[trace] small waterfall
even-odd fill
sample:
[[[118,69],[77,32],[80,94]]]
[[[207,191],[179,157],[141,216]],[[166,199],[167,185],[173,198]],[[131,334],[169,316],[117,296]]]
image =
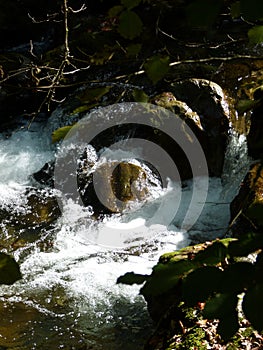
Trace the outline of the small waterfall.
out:
[[[241,175],[236,182],[240,181],[247,169],[249,162],[246,158],[244,139],[233,134],[228,149],[223,180],[216,178],[209,179],[209,190],[202,214],[189,232],[177,228],[185,214],[192,195],[193,181],[185,182],[181,195],[181,202],[174,220],[167,227],[163,214],[155,217],[154,221],[149,220],[160,204],[165,202],[168,209],[174,202],[174,193],[178,193],[178,184],[170,181],[167,189],[160,189],[160,193],[154,195],[152,201],[136,210],[122,215],[118,213],[95,222],[92,216],[92,208],[81,206],[70,199],[64,202],[62,215],[52,232],[54,236],[52,246],[46,252],[33,245],[27,255],[18,249],[14,254],[20,264],[23,278],[12,286],[1,286],[1,302],[13,309],[23,304],[25,309],[30,308],[36,310],[36,314],[25,330],[21,329],[22,349],[51,349],[52,339],[66,346],[74,339],[73,329],[81,334],[85,342],[91,349],[102,350],[132,350],[141,349],[146,337],[150,336],[151,324],[143,298],[139,295],[139,286],[116,285],[116,278],[129,271],[140,273],[150,273],[152,267],[162,253],[184,247],[192,240],[200,241],[214,238],[223,234],[229,219],[229,203],[237,189],[232,188],[233,180],[232,176]],[[48,138],[43,138],[43,129],[35,132],[24,130],[15,131],[9,139],[0,138],[1,151],[0,155],[1,207],[5,208],[12,203],[18,206],[22,205],[24,198],[24,189],[31,185],[29,175],[38,170],[48,161],[55,157]],[[105,244],[105,235],[115,231],[127,232],[126,245],[119,249],[109,248],[97,244],[101,236]],[[200,188],[204,185],[203,178],[198,178],[195,185]]]

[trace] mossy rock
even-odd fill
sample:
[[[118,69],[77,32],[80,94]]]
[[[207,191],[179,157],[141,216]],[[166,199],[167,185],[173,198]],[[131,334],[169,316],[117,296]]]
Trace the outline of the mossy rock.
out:
[[[95,167],[88,170],[86,174],[79,174],[79,179],[78,179],[80,195],[85,206],[92,205],[94,213],[117,213],[122,212],[126,209],[131,208],[133,202],[144,203],[150,193],[149,185],[150,185],[146,171],[140,165],[128,162],[109,162]]]

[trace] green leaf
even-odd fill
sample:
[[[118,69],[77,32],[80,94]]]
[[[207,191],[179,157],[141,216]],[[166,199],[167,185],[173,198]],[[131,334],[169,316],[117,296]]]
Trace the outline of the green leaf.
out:
[[[248,33],[249,42],[254,45],[259,44],[263,42],[263,26],[255,26],[249,30]]]
[[[79,93],[77,97],[83,104],[86,103],[90,103],[95,101],[99,101],[101,98],[102,97],[110,91],[111,87],[109,86],[103,86],[105,87],[91,88],[87,88],[80,93]]]
[[[145,71],[148,76],[152,81],[155,84],[165,76],[169,70],[169,56],[162,57],[158,55],[155,55],[150,58],[144,65]]]
[[[118,30],[121,35],[122,36],[127,39],[131,39],[131,40],[137,37],[141,34],[142,30],[143,24],[140,18],[135,12],[128,10],[122,13],[119,18],[119,25]]]
[[[234,19],[239,17],[241,13],[240,5],[240,1],[237,1],[233,3],[230,8],[230,13],[232,18]]]
[[[10,285],[22,278],[19,266],[15,260],[7,254],[0,252],[0,284],[5,284]]]
[[[230,313],[225,317],[221,319],[217,328],[217,331],[224,341],[228,341],[235,335],[239,328],[238,315],[236,310],[234,310],[234,311]]]
[[[153,296],[162,294],[175,287],[176,287],[181,278],[190,271],[195,268],[191,261],[187,260],[182,260],[174,263],[162,264],[160,263],[154,266],[152,274],[150,278],[141,289],[141,294],[145,296]]]
[[[223,275],[222,283],[221,287],[221,291],[226,292],[236,293],[238,294],[244,291],[244,289],[248,287],[252,282],[254,278],[255,274],[255,267],[252,263],[246,262],[237,262],[239,263],[234,263],[230,265],[224,270]]]
[[[259,105],[260,101],[258,100],[251,100],[247,99],[245,100],[239,100],[236,106],[236,108],[239,113],[239,114],[243,114],[248,111],[251,110]]]
[[[147,103],[149,101],[149,97],[143,90],[139,89],[134,89],[132,93],[135,102]]]
[[[221,282],[223,275],[223,271],[216,267],[210,267],[208,266],[206,267],[199,268],[187,275],[183,281],[183,289],[182,287],[183,298],[187,303],[188,305],[193,306],[197,304],[197,302],[203,302],[210,296],[215,292],[218,292]]]
[[[116,5],[109,9],[108,14],[109,17],[115,17],[119,15],[124,8],[124,7],[120,5]]]
[[[121,0],[121,2],[126,8],[130,10],[131,9],[139,5],[141,1],[142,0]]]
[[[65,138],[65,137],[69,131],[70,131],[74,124],[73,125],[67,126],[62,127],[57,129],[58,130],[53,131],[52,136],[52,143],[55,143],[61,140],[61,139]]]
[[[209,319],[223,319],[227,317],[233,313],[235,313],[237,305],[238,299],[236,295],[235,294],[221,293],[223,294],[219,293],[207,301],[204,308],[203,313],[204,318]]]
[[[214,24],[217,17],[219,15],[220,9],[222,5],[222,0],[213,0],[213,2],[211,5],[211,0],[195,0],[188,5],[186,9],[186,13],[188,20],[190,26],[194,27],[198,27],[207,28]]]
[[[137,274],[133,272],[129,272],[121,276],[117,279],[117,284],[121,283],[124,284],[130,285],[135,284],[141,284],[145,282],[149,277],[149,275]]]
[[[253,21],[259,20],[263,18],[263,1],[255,0],[240,0],[240,4],[241,12],[244,18],[248,20]]]
[[[228,252],[232,257],[245,256],[250,255],[248,254],[253,253],[259,249],[263,248],[263,237],[262,233],[258,233],[250,232],[251,233],[247,233],[240,236],[239,239],[230,243],[228,248]]]
[[[131,44],[126,47],[126,55],[128,58],[132,57],[136,57],[139,53],[141,50],[142,45],[140,44]]]
[[[252,326],[258,331],[261,332],[263,329],[263,285],[262,283],[257,285],[256,285],[248,290],[243,299],[242,307],[246,318],[250,321]]]
[[[194,259],[195,262],[199,262],[200,264],[213,265],[223,262],[227,255],[227,249],[225,245],[221,242],[220,241],[216,241],[205,249],[197,253]]]

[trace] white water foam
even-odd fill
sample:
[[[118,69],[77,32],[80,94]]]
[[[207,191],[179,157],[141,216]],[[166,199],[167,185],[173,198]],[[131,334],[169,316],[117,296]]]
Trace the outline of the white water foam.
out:
[[[139,286],[116,285],[116,281],[119,276],[130,271],[147,274],[151,274],[151,269],[163,252],[179,249],[189,244],[192,237],[200,239],[212,239],[223,234],[229,219],[229,198],[222,197],[221,179],[210,179],[208,198],[202,214],[194,227],[188,232],[179,228],[190,201],[192,192],[192,181],[188,182],[182,192],[181,203],[174,221],[168,226],[164,225],[163,211],[153,222],[148,220],[158,208],[158,198],[134,212],[123,215],[114,215],[98,222],[93,221],[91,208],[84,208],[71,201],[65,203],[62,216],[58,221],[52,249],[48,251],[41,251],[37,248],[32,250],[28,256],[22,256],[20,261],[23,278],[11,287],[0,287],[6,296],[10,295],[10,302],[15,292],[20,301],[32,305],[45,314],[54,314],[58,317],[72,317],[76,328],[86,336],[87,344],[99,349],[115,350],[124,348],[133,350],[141,348],[133,340],[141,338],[135,334],[140,332],[150,320],[147,314],[145,303],[141,296],[138,296]],[[28,185],[28,176],[33,172],[40,169],[45,162],[53,157],[52,153],[46,142],[42,143],[42,136],[25,131],[19,131],[7,140],[0,139],[1,185],[1,199],[3,206],[9,201],[16,202],[18,206],[23,202],[23,188]],[[97,234],[104,235],[103,241],[105,244],[105,235],[125,227],[129,236],[124,238],[131,240],[124,249],[108,249],[93,242]],[[52,293],[57,286],[61,286],[65,295],[65,307],[55,308],[52,302]],[[171,193],[178,190],[177,184],[170,183],[169,191],[166,193],[168,204]],[[131,230],[140,227],[140,232],[135,234]],[[20,255],[19,249],[14,255],[19,259]],[[197,186],[202,186],[202,178],[200,178]],[[145,333],[140,335],[145,341]],[[52,337],[52,332],[48,336]]]

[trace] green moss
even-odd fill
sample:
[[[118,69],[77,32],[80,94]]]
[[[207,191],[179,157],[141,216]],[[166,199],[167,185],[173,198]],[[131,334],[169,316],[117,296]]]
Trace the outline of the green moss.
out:
[[[204,330],[203,330],[197,326],[194,326],[183,336],[180,343],[172,343],[165,349],[168,350],[194,350],[196,349],[201,350],[205,350],[207,349]]]

